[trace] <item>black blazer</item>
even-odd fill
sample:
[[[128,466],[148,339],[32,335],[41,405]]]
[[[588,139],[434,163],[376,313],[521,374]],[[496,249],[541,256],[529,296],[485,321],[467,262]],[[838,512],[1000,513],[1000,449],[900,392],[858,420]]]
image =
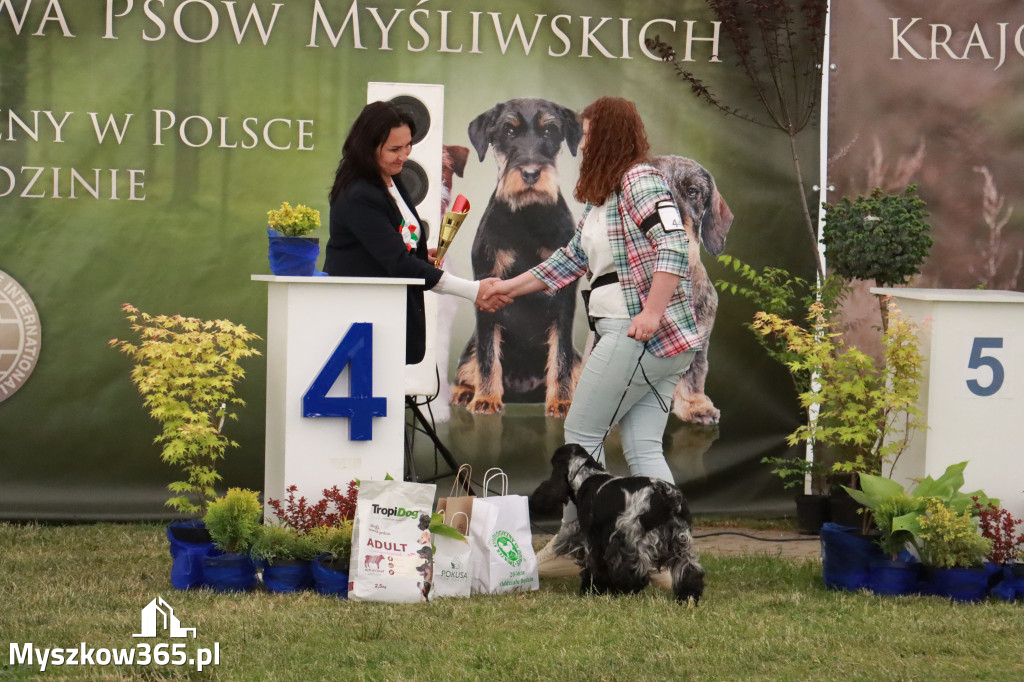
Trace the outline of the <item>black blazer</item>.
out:
[[[419,221],[423,234],[414,251],[409,251],[400,235],[401,213],[381,180],[377,183],[362,179],[354,181],[335,198],[330,207],[330,235],[326,248],[324,271],[333,276],[368,277],[422,278],[426,286],[407,286],[407,318],[406,365],[421,362],[425,354],[425,316],[423,291],[434,287],[444,272],[427,262],[427,237],[426,230],[404,188],[395,176],[394,181],[398,191]]]

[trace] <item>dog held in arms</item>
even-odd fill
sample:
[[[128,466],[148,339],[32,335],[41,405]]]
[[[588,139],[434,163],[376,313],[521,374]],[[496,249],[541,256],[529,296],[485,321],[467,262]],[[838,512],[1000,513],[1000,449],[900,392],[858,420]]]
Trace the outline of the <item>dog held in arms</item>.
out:
[[[552,458],[553,471],[549,479],[541,483],[530,497],[531,512],[555,513],[570,500],[576,504],[579,516],[577,532],[559,540],[554,548],[557,554],[570,556],[582,567],[580,593],[634,594],[641,591],[649,584],[651,571],[667,569],[671,576],[673,592],[679,603],[693,599],[695,605],[703,593],[704,571],[699,561],[691,533],[692,519],[684,496],[676,486],[661,480],[643,476],[617,477],[611,475],[578,444],[567,444],[557,449]]]
[[[505,279],[518,275],[541,262],[571,239],[575,228],[573,217],[560,191],[556,161],[562,142],[574,156],[583,133],[581,124],[572,110],[545,99],[521,98],[500,103],[473,119],[467,132],[481,162],[491,146],[498,166],[497,186],[481,218],[471,251],[474,278],[497,277]],[[452,395],[453,402],[477,414],[502,413],[505,401],[544,402],[547,416],[565,417],[579,376],[580,358],[572,342],[576,288],[573,284],[549,296],[543,292],[532,293],[493,314],[477,310],[475,330],[460,359]]]

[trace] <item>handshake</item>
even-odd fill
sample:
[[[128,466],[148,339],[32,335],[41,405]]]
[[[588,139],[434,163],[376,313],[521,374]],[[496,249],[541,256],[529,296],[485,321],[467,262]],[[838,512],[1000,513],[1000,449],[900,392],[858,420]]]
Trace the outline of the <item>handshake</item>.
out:
[[[474,304],[482,311],[490,313],[496,312],[514,300],[509,282],[496,277],[481,279],[478,295]]]

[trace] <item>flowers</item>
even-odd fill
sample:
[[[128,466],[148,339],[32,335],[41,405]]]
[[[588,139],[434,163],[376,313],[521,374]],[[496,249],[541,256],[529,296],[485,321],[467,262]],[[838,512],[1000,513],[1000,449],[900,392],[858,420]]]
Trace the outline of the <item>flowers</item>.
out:
[[[294,208],[287,202],[283,202],[280,209],[267,211],[268,225],[282,236],[303,236],[320,227],[320,212],[301,204]]]

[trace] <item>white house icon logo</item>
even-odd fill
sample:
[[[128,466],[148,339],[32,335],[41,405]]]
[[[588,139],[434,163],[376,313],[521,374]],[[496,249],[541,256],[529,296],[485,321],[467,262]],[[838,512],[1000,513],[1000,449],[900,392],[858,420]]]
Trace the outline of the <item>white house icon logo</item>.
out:
[[[141,633],[133,634],[133,637],[157,637],[158,629],[166,631],[170,638],[187,638],[191,632],[191,637],[196,638],[196,628],[182,628],[179,621],[174,615],[172,607],[159,596],[151,601],[141,612]]]

